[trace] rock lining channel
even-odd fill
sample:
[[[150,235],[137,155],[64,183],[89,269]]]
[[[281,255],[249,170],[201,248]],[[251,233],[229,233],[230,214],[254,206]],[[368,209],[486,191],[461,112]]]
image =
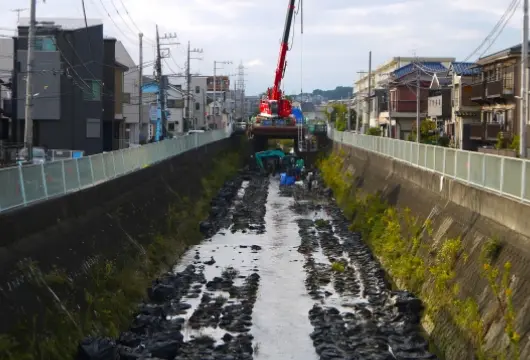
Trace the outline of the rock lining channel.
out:
[[[171,273],[167,273],[155,280],[148,290],[148,299],[141,304],[130,328],[117,339],[87,338],[79,347],[77,359],[106,360],[127,359],[216,360],[246,360],[259,359],[259,342],[252,336],[254,303],[259,295],[260,281],[258,258],[262,251],[261,246],[251,242],[262,236],[268,236],[265,218],[270,180],[250,173],[243,173],[234,180],[226,183],[213,201],[209,218],[199,225],[206,239],[187,253]],[[312,359],[330,360],[335,359],[361,360],[400,359],[436,359],[428,350],[427,342],[420,336],[419,319],[423,304],[407,292],[392,292],[380,267],[357,233],[351,233],[340,209],[328,200],[304,201],[306,194],[291,190],[280,191],[280,197],[295,197],[290,220],[298,230],[300,241],[298,252],[303,255],[304,266],[299,262],[299,271],[306,271],[305,286],[309,304],[314,303],[314,307],[307,306],[309,320],[307,332],[295,336],[308,337],[313,341],[315,355]],[[282,359],[303,359],[299,354],[286,354]],[[333,271],[336,265],[344,271]]]

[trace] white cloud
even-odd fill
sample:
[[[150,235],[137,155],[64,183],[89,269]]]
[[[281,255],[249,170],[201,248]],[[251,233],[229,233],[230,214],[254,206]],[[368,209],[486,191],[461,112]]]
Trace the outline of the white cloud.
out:
[[[483,40],[507,8],[511,0],[369,0],[335,0],[331,1],[304,0],[304,36],[300,36],[300,13],[297,18],[292,49],[288,54],[284,83],[287,90],[299,90],[302,84],[305,90],[351,84],[360,70],[367,70],[368,51],[372,50],[374,66],[393,56],[409,56],[414,52],[419,56],[451,56],[463,59]],[[231,60],[236,64],[218,71],[227,74],[237,73],[236,66],[241,62],[246,65],[246,84],[249,92],[257,92],[272,84],[284,22],[287,0],[262,1],[254,0],[123,0],[124,8],[121,1],[103,0],[104,9],[99,0],[85,1],[88,17],[104,19],[105,33],[123,40],[134,60],[138,58],[137,30],[127,14],[131,17],[145,35],[144,61],[152,61],[154,54],[153,42],[157,23],[161,33],[177,33],[181,46],[169,45],[173,59],[167,61],[175,71],[181,71],[185,62],[187,41],[191,41],[191,46],[204,49],[203,60],[192,60],[191,65],[192,71],[207,75],[213,72],[213,61]],[[47,0],[46,3],[38,2],[38,17],[82,17],[80,2],[68,0]],[[520,42],[521,11],[520,7],[490,51]],[[8,1],[0,1],[0,13],[4,14],[2,28],[16,28],[16,14],[10,11],[12,7]],[[0,29],[0,34],[12,34]],[[166,74],[172,71],[165,67]],[[120,17],[113,5],[117,7]]]
[[[263,62],[259,59],[254,59],[249,61],[244,64],[245,67],[252,68],[256,67],[264,65],[263,64]]]

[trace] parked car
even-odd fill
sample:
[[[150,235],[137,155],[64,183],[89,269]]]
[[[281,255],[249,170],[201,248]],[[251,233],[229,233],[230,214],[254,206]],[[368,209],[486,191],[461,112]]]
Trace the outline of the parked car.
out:
[[[30,163],[28,164],[43,164],[46,162],[51,160],[49,155],[47,153],[46,149],[42,147],[33,147],[32,150],[32,159]],[[17,157],[17,164],[21,165],[25,163],[27,158],[28,153],[28,149],[27,148],[23,148],[18,152]]]

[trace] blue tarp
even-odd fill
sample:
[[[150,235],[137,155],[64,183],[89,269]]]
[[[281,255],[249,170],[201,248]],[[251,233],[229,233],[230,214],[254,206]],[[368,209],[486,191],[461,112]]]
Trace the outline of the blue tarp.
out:
[[[304,120],[303,114],[301,109],[297,107],[293,107],[295,108],[292,108],[292,112],[291,112],[294,117],[295,117],[297,125],[298,124],[302,124]]]
[[[294,176],[289,176],[285,173],[281,173],[280,176],[280,185],[292,185],[294,184],[296,180]]]

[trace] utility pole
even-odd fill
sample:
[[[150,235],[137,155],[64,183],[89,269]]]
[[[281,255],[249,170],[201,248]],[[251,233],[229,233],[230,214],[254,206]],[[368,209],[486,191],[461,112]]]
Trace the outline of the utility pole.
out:
[[[186,74],[186,83],[187,83],[186,87],[187,91],[186,102],[186,122],[188,123],[188,127],[189,127],[190,115],[189,117],[190,111],[190,105],[191,85],[190,64],[190,51],[191,53],[190,45],[190,41],[188,41],[187,53]],[[194,128],[195,130],[195,125]]]
[[[368,125],[368,127],[370,123],[371,111],[371,101],[372,81],[371,83],[372,77],[372,53],[370,50],[369,55],[369,60],[368,81],[368,94],[367,96],[368,100],[368,104],[367,108],[368,110],[368,114],[367,118],[363,123]],[[363,125],[363,134],[366,133],[367,128],[366,130]]]
[[[19,23],[20,17],[20,13],[29,9],[25,8],[17,8],[10,11],[18,13],[17,14],[17,24]]]
[[[522,58],[521,81],[521,103],[520,126],[520,150],[519,148],[520,157],[524,159],[527,157],[526,131],[528,112],[528,95],[529,97],[528,88],[528,38],[529,24],[528,11],[529,1],[525,0],[523,2],[523,31],[522,50],[521,54]]]
[[[360,114],[361,116],[360,102],[362,98],[362,94],[360,93],[359,89],[357,89],[356,96],[356,133],[359,134],[360,121],[359,120]],[[360,71],[356,72],[359,74],[359,82],[362,78],[362,74],[363,75],[367,73],[364,71]],[[364,118],[363,121],[364,123]]]
[[[217,114],[215,113],[216,103],[216,78],[217,64],[232,64],[232,62],[230,61],[214,61],[214,67],[213,72],[214,70],[213,85],[213,105],[214,119],[216,119]]]
[[[155,68],[156,74],[156,81],[157,79],[159,89],[158,94],[158,100],[160,108],[161,114],[162,129],[160,129],[160,125],[161,124],[157,123],[157,128],[155,134],[155,141],[159,142],[161,135],[163,139],[164,134],[165,136],[166,126],[165,101],[165,85],[162,76],[161,54],[160,47],[160,39],[158,29],[158,25],[156,25],[156,64]]]
[[[352,93],[348,93],[348,123],[347,121],[348,127],[348,131],[351,131],[351,102],[353,94]]]
[[[30,19],[28,37],[27,65],[26,74],[26,86],[25,119],[25,127],[24,138],[25,146],[27,149],[27,159],[28,161],[32,160],[33,134],[33,86],[34,56],[36,25],[36,0],[31,0],[30,13]]]
[[[139,63],[138,86],[138,107],[139,115],[138,119],[139,123],[139,130],[141,134],[144,131],[143,128],[143,88],[142,90],[143,84],[143,34],[139,32]]]
[[[186,121],[189,127],[190,115],[190,110],[191,86],[191,80],[190,63],[192,59],[201,60],[203,59],[201,58],[193,58],[191,57],[191,53],[201,53],[204,51],[201,49],[191,49],[190,46],[190,41],[188,41],[187,55],[186,78],[187,86],[186,109]],[[194,124],[194,130],[196,127],[194,122]]]
[[[416,69],[416,134],[416,142],[419,143],[420,141],[420,71],[419,66],[415,63]]]

